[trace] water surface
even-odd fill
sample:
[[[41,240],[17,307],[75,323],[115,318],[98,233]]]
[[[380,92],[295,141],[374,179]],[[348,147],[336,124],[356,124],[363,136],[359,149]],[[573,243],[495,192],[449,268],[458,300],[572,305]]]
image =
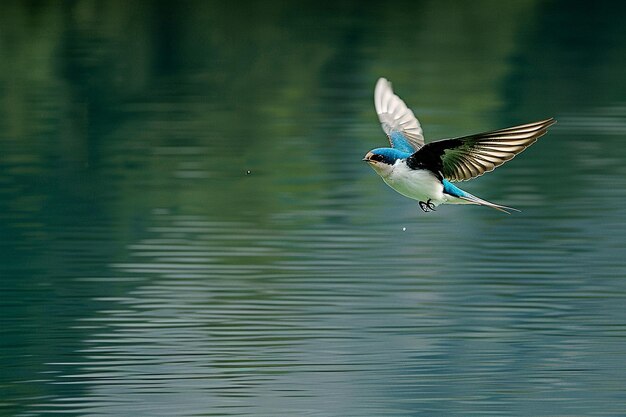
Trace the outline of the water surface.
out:
[[[0,81],[2,109],[0,116],[0,415],[153,416],[487,416],[618,416],[626,409],[626,164],[625,9],[613,3],[575,4],[568,2],[415,2],[398,8],[342,2],[330,7],[265,3],[248,8],[216,2],[140,3],[81,1],[68,4],[6,3],[0,16]],[[534,146],[506,166],[463,187],[477,196],[523,210],[510,216],[486,208],[445,206],[430,214],[391,190],[360,160],[368,150],[386,143],[373,111],[372,89],[378,76],[387,76],[419,117],[428,140],[467,134],[555,116],[560,122]]]

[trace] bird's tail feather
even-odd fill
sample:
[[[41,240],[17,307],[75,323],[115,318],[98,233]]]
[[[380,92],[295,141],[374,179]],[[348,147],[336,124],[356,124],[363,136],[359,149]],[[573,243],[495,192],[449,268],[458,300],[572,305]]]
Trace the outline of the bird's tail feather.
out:
[[[475,196],[467,193],[463,196],[459,196],[458,198],[462,199],[470,203],[490,207],[495,209],[510,215],[510,211],[520,212],[520,210],[511,207],[495,204],[479,198]]]

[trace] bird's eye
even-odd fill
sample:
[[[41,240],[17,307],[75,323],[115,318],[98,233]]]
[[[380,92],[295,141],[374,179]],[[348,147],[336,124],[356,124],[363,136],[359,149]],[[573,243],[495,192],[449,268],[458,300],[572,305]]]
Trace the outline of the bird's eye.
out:
[[[373,154],[370,159],[374,161],[381,162],[385,159],[384,158],[382,155],[378,154]]]

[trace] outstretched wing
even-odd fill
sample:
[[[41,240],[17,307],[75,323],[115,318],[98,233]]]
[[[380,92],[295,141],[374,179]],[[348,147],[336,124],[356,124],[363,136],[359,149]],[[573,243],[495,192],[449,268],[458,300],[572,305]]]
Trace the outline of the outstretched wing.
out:
[[[391,146],[405,152],[412,153],[424,146],[424,139],[421,127],[417,119],[412,112],[406,105],[403,100],[393,93],[392,87],[390,82],[384,78],[379,78],[376,85],[374,94],[376,111],[383,129],[389,138]]]
[[[552,118],[542,121],[458,138],[446,139],[428,143],[408,158],[407,163],[411,168],[426,168],[441,173],[443,177],[451,181],[460,181],[470,179],[491,171],[509,160],[532,144],[540,137],[546,133],[548,127],[557,122]]]

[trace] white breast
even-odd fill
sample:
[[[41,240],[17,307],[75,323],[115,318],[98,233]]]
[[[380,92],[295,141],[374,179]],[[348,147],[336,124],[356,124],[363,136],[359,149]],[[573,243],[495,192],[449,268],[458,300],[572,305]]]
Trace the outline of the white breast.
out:
[[[393,169],[385,175],[381,175],[384,181],[391,187],[405,196],[420,201],[428,201],[430,198],[435,205],[442,204],[445,200],[443,193],[443,185],[439,179],[428,170],[414,170],[409,168],[404,160],[399,160],[393,165]]]

